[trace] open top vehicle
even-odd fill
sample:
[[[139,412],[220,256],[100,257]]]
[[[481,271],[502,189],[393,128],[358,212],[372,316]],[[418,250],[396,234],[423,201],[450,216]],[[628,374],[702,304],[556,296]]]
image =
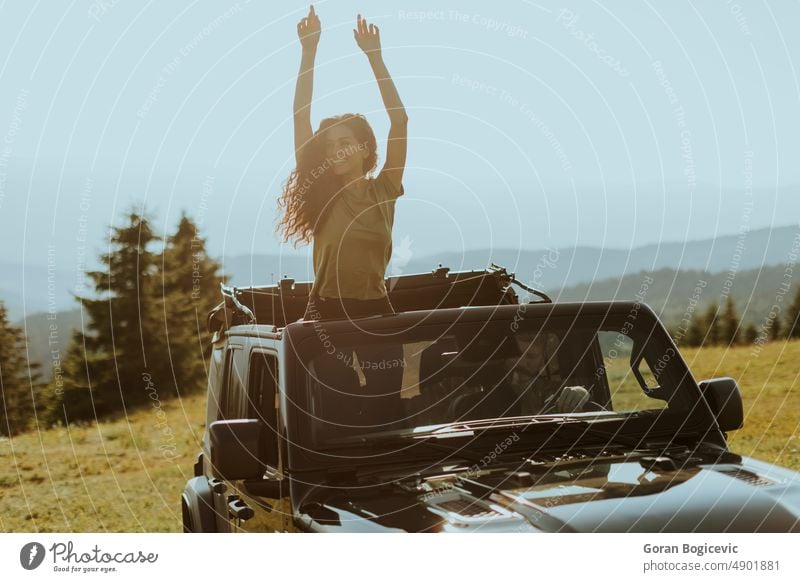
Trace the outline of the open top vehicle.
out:
[[[208,315],[213,344],[208,387],[207,426],[200,455],[182,496],[184,532],[292,531],[327,532],[777,532],[800,531],[800,473],[734,454],[726,445],[726,433],[743,426],[743,406],[736,380],[727,377],[697,382],[658,317],[647,304],[632,301],[558,302],[518,281],[512,272],[493,264],[484,271],[451,272],[444,266],[427,273],[388,277],[385,284],[397,313],[357,318],[301,321],[312,283],[285,279],[276,285],[223,289],[223,302]],[[529,295],[521,300],[515,285]]]

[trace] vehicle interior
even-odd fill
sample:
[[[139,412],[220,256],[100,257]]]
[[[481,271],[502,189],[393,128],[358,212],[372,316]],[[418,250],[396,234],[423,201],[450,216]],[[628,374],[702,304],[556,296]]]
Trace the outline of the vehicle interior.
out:
[[[514,322],[452,324],[443,328],[424,326],[390,338],[353,334],[337,337],[333,352],[320,345],[302,365],[308,391],[303,414],[309,415],[316,440],[476,420],[552,414],[606,414],[667,408],[671,395],[669,382],[661,386],[672,365],[652,373],[669,343],[665,330],[655,321],[644,317],[630,330],[623,314],[592,322],[578,311],[567,322],[543,324],[523,317]],[[386,278],[390,299],[397,312],[439,310],[443,308],[486,306],[510,308],[523,305],[512,284],[529,292],[528,303],[553,304],[545,293],[524,285],[503,267],[493,264],[487,270],[454,272],[443,266],[431,272]],[[317,324],[301,320],[312,283],[284,279],[276,285],[244,288],[222,288],[223,300],[208,316],[208,329],[216,333],[238,323],[270,324],[277,334],[288,324]],[[335,321],[324,322],[328,328],[336,328]]]
[[[660,380],[652,371],[658,356],[657,350],[636,358],[634,339],[619,332],[612,321],[600,328],[584,319],[570,323],[546,326],[532,322],[512,333],[506,321],[480,326],[471,325],[455,326],[448,330],[430,330],[427,336],[380,342],[340,337],[335,353],[320,352],[308,365],[309,412],[320,422],[315,423],[322,438],[422,427],[453,422],[538,415],[628,412],[666,408],[668,403],[656,389]]]

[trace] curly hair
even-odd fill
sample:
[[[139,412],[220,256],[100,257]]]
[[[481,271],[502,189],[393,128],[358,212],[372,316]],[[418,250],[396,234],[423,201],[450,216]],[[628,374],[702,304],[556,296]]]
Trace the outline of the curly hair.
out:
[[[301,148],[297,166],[289,175],[283,186],[282,193],[277,202],[279,210],[284,212],[278,220],[277,230],[282,233],[282,243],[294,239],[294,248],[300,243],[309,243],[324,216],[325,210],[332,199],[341,189],[340,179],[331,172],[327,172],[328,166],[325,155],[324,132],[340,123],[351,129],[359,144],[365,144],[369,152],[363,163],[364,174],[368,175],[375,169],[377,162],[377,145],[374,133],[366,118],[360,114],[349,113],[323,119],[310,141]]]

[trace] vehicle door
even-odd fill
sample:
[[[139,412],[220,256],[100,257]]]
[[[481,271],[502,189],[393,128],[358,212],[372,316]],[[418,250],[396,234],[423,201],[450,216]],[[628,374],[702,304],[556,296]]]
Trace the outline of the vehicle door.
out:
[[[239,507],[247,507],[252,512],[245,510],[237,517],[232,513],[233,530],[247,532],[265,532],[288,531],[292,529],[291,506],[289,495],[288,479],[284,479],[284,463],[280,443],[283,436],[279,421],[279,373],[277,352],[263,347],[254,347],[250,353],[247,384],[247,396],[243,412],[245,418],[257,418],[265,424],[265,434],[263,442],[263,459],[267,467],[263,479],[237,482],[236,493],[239,497]]]
[[[223,382],[216,405],[217,413],[215,420],[225,420],[241,418],[247,401],[245,386],[247,363],[246,351],[243,344],[229,343],[225,353]],[[236,494],[232,488],[232,484],[212,477],[209,481],[212,491],[217,519],[217,531],[226,532],[231,530],[231,521],[229,505],[232,500],[231,496]]]

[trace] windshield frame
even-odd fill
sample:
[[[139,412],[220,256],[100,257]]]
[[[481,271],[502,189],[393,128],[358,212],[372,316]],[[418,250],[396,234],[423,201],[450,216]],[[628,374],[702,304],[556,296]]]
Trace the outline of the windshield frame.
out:
[[[367,332],[379,336],[395,337],[401,333],[404,341],[413,341],[421,336],[434,338],[460,325],[491,324],[516,322],[517,326],[528,329],[552,326],[564,329],[558,322],[587,318],[593,321],[586,326],[614,329],[607,320],[620,322],[620,316],[629,314],[632,306],[637,305],[637,320],[649,333],[650,342],[656,342],[659,349],[672,354],[670,363],[661,370],[674,386],[677,397],[683,401],[683,408],[677,411],[666,409],[656,415],[644,415],[650,424],[646,427],[629,412],[621,412],[612,416],[630,422],[622,422],[621,426],[646,428],[658,433],[685,434],[708,434],[716,425],[710,410],[703,399],[698,386],[675,344],[661,322],[647,305],[628,302],[592,302],[577,304],[522,304],[481,308],[452,308],[438,311],[449,312],[447,318],[440,313],[433,317],[431,312],[416,312],[412,326],[407,313],[350,320],[330,320],[321,322],[327,330],[341,337]],[[319,453],[341,459],[336,453],[337,447],[314,441],[308,415],[299,411],[308,409],[308,373],[303,363],[315,354],[318,346],[317,330],[307,330],[294,344],[295,364],[293,388],[291,398],[296,404],[290,412],[294,445],[309,453]],[[593,423],[592,414],[580,419]]]

